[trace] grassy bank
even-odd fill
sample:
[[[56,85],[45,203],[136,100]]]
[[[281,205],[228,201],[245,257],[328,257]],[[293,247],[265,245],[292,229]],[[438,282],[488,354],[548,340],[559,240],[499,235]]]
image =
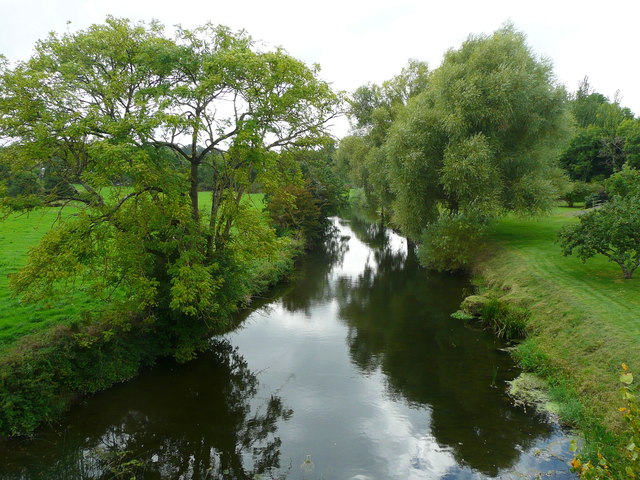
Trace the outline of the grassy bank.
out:
[[[594,446],[603,448],[612,442],[612,437],[597,427],[602,424],[609,432],[618,432],[622,425],[622,418],[617,409],[622,405],[619,389],[619,371],[621,363],[626,362],[634,372],[640,372],[640,277],[629,280],[622,279],[619,267],[603,258],[594,258],[583,264],[574,257],[563,257],[556,239],[560,227],[577,221],[577,209],[556,208],[551,216],[539,219],[505,218],[490,231],[488,248],[480,257],[475,268],[483,290],[510,303],[525,307],[530,311],[527,328],[529,337],[516,351],[524,368],[544,374],[551,382],[551,393],[561,402],[560,413],[564,419],[582,428]]]

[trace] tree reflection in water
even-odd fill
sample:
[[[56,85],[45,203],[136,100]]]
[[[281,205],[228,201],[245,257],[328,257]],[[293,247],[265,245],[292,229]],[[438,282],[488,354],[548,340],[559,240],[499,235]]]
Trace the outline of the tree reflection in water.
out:
[[[164,365],[142,375],[135,383],[122,385],[93,398],[70,418],[69,425],[64,432],[42,431],[36,441],[13,440],[0,447],[0,452],[12,452],[9,459],[0,453],[0,479],[107,479],[119,474],[124,478],[165,479],[229,479],[285,478],[288,469],[280,465],[280,439],[276,434],[278,421],[290,419],[294,412],[284,406],[282,399],[274,394],[264,400],[257,399],[258,381],[255,373],[250,371],[244,358],[226,341],[217,340],[203,359],[184,365]]]
[[[505,394],[505,381],[513,379],[518,373],[509,358],[496,350],[502,345],[486,332],[472,330],[461,322],[450,318],[462,299],[459,278],[427,272],[419,266],[413,249],[391,249],[388,230],[353,218],[349,225],[359,240],[374,249],[374,262],[370,262],[356,279],[345,277],[337,281],[336,296],[338,300],[340,317],[348,326],[347,341],[352,361],[364,375],[379,369],[386,375],[389,393],[398,400],[403,399],[419,408],[427,407],[431,413],[430,431],[439,444],[450,449],[459,463],[491,476],[497,475],[501,469],[510,469],[518,459],[522,450],[552,431],[547,423],[531,421],[523,411],[512,407]]]
[[[341,235],[335,226],[329,228],[323,246],[301,260],[292,283],[283,294],[281,301],[283,308],[290,312],[305,312],[306,316],[311,316],[311,307],[315,305],[329,301],[335,294],[330,278],[330,274],[333,269],[341,265],[349,248],[349,237]]]

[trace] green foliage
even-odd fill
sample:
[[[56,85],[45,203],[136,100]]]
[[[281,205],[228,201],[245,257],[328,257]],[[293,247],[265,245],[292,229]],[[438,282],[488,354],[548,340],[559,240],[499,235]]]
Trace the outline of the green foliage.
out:
[[[593,91],[585,77],[575,97],[570,101],[570,107],[578,127],[572,139],[559,156],[560,163],[573,179],[587,182],[604,180],[622,168],[625,163],[635,167],[640,166],[640,121],[634,118],[630,110],[621,106],[616,98],[612,103],[603,95]]]
[[[17,433],[32,430],[37,422],[55,418],[72,394],[93,392],[132,375],[161,354],[187,360],[206,343],[207,334],[226,326],[229,313],[285,274],[300,243],[277,238],[265,215],[244,201],[279,163],[288,162],[286,152],[312,149],[327,144],[327,126],[342,101],[319,76],[318,66],[309,67],[280,49],[265,50],[244,33],[209,24],[192,30],[179,29],[169,37],[158,22],[147,24],[109,17],[104,24],[61,35],[53,34],[37,44],[33,57],[10,68],[3,60],[0,72],[0,133],[8,145],[0,149],[0,208],[10,215],[40,207],[58,207],[47,230],[20,270],[10,269],[12,287],[36,319],[48,316],[38,312],[67,301],[69,314],[76,314],[89,300],[96,317],[75,324],[73,317],[59,321],[67,326],[51,330],[51,322],[43,322],[41,337],[27,339],[15,354],[15,362],[3,362],[0,389],[0,430]],[[306,168],[314,182],[309,191],[326,200],[318,209],[332,209],[329,200],[339,188],[325,172],[332,167],[327,159],[296,159],[297,173]],[[207,195],[201,194],[200,172],[206,172]],[[107,304],[117,313],[112,317],[102,311]],[[82,300],[73,303],[72,291]],[[44,174],[42,180],[29,172]]]
[[[569,189],[563,194],[561,198],[566,201],[569,207],[573,207],[577,203],[585,202],[587,197],[595,193],[600,190],[600,186],[596,184],[590,184],[580,181],[571,181],[569,187]]]
[[[611,196],[618,196],[622,197],[633,196],[640,196],[640,171],[634,168],[631,168],[628,162],[622,169],[622,170],[614,174],[605,181],[605,191]]]
[[[317,150],[305,150],[293,152],[296,161],[300,166],[302,176],[306,181],[313,197],[317,202],[323,217],[334,215],[346,205],[348,192],[345,179],[338,174],[336,166],[336,149],[333,142]]]
[[[459,213],[439,217],[437,221],[430,224],[425,229],[418,252],[418,257],[423,264],[440,271],[457,271],[465,268],[472,259],[482,236],[484,226],[475,218],[470,218]]]
[[[507,340],[521,339],[526,336],[527,328],[527,320],[529,316],[529,311],[524,308],[515,306],[496,298],[492,298],[482,308],[481,318],[498,337]]]
[[[453,200],[452,211],[457,211],[462,207],[467,211],[471,210],[478,215],[490,215],[495,207],[501,179],[496,167],[491,161],[492,151],[485,136],[478,134],[454,144],[449,144],[445,150],[440,175],[440,182],[445,192]]]
[[[25,210],[40,206],[74,206],[80,213],[57,224],[34,250],[26,267],[11,282],[27,302],[78,287],[100,299],[125,298],[140,311],[159,309],[198,318],[213,317],[221,307],[215,297],[229,272],[242,271],[242,265],[221,270],[219,261],[235,235],[243,235],[236,224],[246,191],[253,191],[273,162],[282,161],[281,151],[306,149],[326,143],[328,121],[334,117],[341,100],[319,77],[318,66],[309,67],[280,49],[263,52],[246,33],[208,24],[193,30],[178,29],[172,38],[166,35],[158,22],[147,24],[109,17],[104,24],[61,36],[53,34],[38,44],[33,58],[12,68],[3,68],[0,78],[0,133],[13,141],[0,151],[0,164],[16,179],[1,200],[5,210]],[[326,176],[312,187],[327,209],[337,187]],[[200,172],[206,172],[209,212],[200,211]],[[44,172],[44,189],[35,181],[21,181],[31,171]],[[309,170],[315,174],[330,167],[309,161]]]
[[[320,149],[314,150],[304,150],[294,149],[278,154],[278,162],[273,162],[269,169],[265,170],[261,178],[264,185],[266,206],[278,234],[298,234],[312,243],[320,238],[327,224],[326,216],[335,215],[347,201],[347,190],[344,180],[340,178],[336,170],[335,149],[332,142]]]
[[[54,333],[32,338],[33,344],[15,350],[11,356],[5,355],[0,366],[0,429],[3,434],[23,434],[32,432],[40,422],[53,420],[64,410],[72,393],[92,393],[116,382],[127,379],[134,375],[142,365],[148,364],[159,354],[167,354],[168,341],[167,335],[138,336],[134,334],[152,328],[151,324],[122,322],[115,316],[98,324],[94,321],[90,327],[86,325],[75,330],[59,329]]]
[[[427,246],[429,258],[444,255],[437,268],[457,269],[469,260],[471,252],[463,253],[464,248],[473,246],[478,234],[452,241],[453,228],[463,236],[478,229],[472,225],[464,229],[460,224],[463,218],[480,224],[507,211],[534,213],[547,211],[556,194],[557,183],[551,176],[554,143],[562,139],[566,132],[567,117],[564,109],[565,91],[554,83],[550,65],[535,58],[527,46],[523,35],[508,26],[489,36],[470,37],[460,49],[447,52],[441,66],[432,72],[424,90],[409,101],[390,129],[384,149],[389,160],[388,176],[393,197],[393,220],[410,238],[439,243],[437,248]],[[430,229],[443,229],[437,226],[440,217],[450,233],[448,239],[456,244],[454,254],[447,250],[442,241],[434,239]],[[456,218],[456,228],[450,218]]]
[[[428,87],[429,71],[426,63],[414,60],[410,60],[407,66],[403,68],[400,74],[380,85],[368,84],[357,89],[350,100],[349,116],[355,129],[355,135],[346,137],[341,141],[337,158],[339,171],[348,174],[353,184],[363,189],[367,203],[362,205],[366,210],[374,212],[380,211],[380,216],[382,221],[391,216],[392,204],[394,193],[391,188],[389,173],[389,158],[383,146],[386,142],[389,130],[410,99],[419,94]]]
[[[7,185],[6,194],[11,197],[21,197],[34,196],[42,193],[43,188],[37,174],[30,172],[19,172],[11,176],[6,181]]]
[[[283,189],[279,190],[277,194],[269,198],[268,202],[270,215],[277,229],[281,233],[289,231],[297,231],[309,238],[314,238],[319,235],[322,224],[318,221],[321,217],[321,211],[318,203],[311,193],[308,185],[297,186],[295,185],[289,185]]]
[[[565,256],[575,253],[583,262],[599,253],[620,266],[625,279],[630,279],[640,264],[640,197],[618,197],[599,208],[581,215],[579,224],[565,227],[559,234],[559,240]]]
[[[578,90],[575,95],[575,97],[571,103],[571,111],[579,127],[584,128],[597,123],[598,112],[601,105],[609,103],[608,99],[603,95],[593,91],[586,76],[581,82]]]
[[[624,160],[620,155],[620,142],[616,137],[608,139],[609,152],[605,148],[605,130],[599,126],[591,125],[583,129],[580,129],[571,140],[568,146],[559,156],[559,161],[562,166],[569,174],[572,179],[587,182],[603,180],[622,167]]]
[[[571,462],[572,470],[577,473],[581,479],[590,480],[597,480],[625,478],[638,478],[640,474],[640,409],[636,392],[632,385],[634,381],[633,375],[626,364],[622,364],[619,379],[621,385],[620,392],[626,406],[619,408],[619,412],[623,415],[626,422],[626,427],[623,437],[624,444],[620,446],[621,453],[620,458],[609,459],[598,450],[596,460],[585,459],[584,455],[577,455]],[[576,451],[575,445],[571,450]]]
[[[75,395],[91,393],[132,377],[144,366],[152,364],[158,356],[172,355],[180,361],[190,360],[200,350],[208,347],[208,338],[213,333],[218,333],[229,324],[229,313],[235,310],[239,302],[248,302],[251,296],[259,293],[280,280],[292,270],[294,257],[300,252],[300,245],[285,238],[275,240],[264,216],[257,209],[246,206],[238,222],[246,233],[246,241],[235,238],[226,253],[213,269],[218,278],[224,274],[225,282],[212,288],[216,304],[210,307],[217,317],[215,322],[194,322],[190,312],[177,307],[172,313],[162,312],[153,316],[135,314],[137,299],[133,298],[105,312],[100,305],[90,305],[96,312],[78,317],[78,310],[60,310],[70,315],[67,319],[54,318],[53,324],[45,322],[38,323],[40,329],[22,337],[19,342],[10,346],[1,338],[2,352],[0,359],[0,434],[28,434],[44,421],[53,421],[65,410]],[[87,306],[79,297],[76,301],[78,309]],[[182,268],[185,258],[175,262],[176,268]],[[197,298],[184,303],[189,304],[201,302],[204,298]],[[187,269],[184,275],[200,274]],[[9,325],[2,323],[3,333]],[[39,223],[37,217],[32,223]],[[198,285],[203,281],[200,275]],[[22,315],[29,316],[29,310]]]

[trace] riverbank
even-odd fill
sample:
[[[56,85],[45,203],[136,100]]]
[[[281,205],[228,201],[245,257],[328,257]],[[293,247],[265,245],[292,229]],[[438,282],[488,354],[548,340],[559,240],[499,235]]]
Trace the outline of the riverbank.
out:
[[[525,308],[529,313],[527,321],[527,339],[513,352],[525,370],[536,372],[547,379],[553,399],[559,403],[559,414],[562,420],[577,428],[583,433],[590,448],[611,452],[624,422],[618,408],[623,405],[619,385],[620,365],[624,362],[635,372],[640,372],[640,277],[624,281],[618,266],[603,258],[593,258],[583,265],[576,257],[563,257],[556,241],[557,233],[563,226],[577,221],[578,209],[556,208],[549,217],[538,219],[506,218],[497,223],[489,233],[488,244],[476,261],[474,273],[480,292],[509,304]]]
[[[172,356],[182,360],[192,358],[196,352],[207,347],[209,337],[229,321],[216,319],[216,328],[203,319],[150,312],[143,314],[133,315],[125,302],[117,302],[117,307],[97,303],[81,293],[58,301],[33,305],[23,305],[9,293],[7,275],[18,270],[26,261],[27,249],[36,243],[56,218],[58,209],[45,209],[42,213],[10,218],[1,224],[0,239],[5,247],[1,258],[0,309],[2,320],[0,324],[0,435],[22,435],[32,433],[40,423],[54,421],[80,396],[90,394],[131,378],[161,357]],[[244,264],[242,297],[224,300],[246,306],[250,297],[260,293],[281,280],[293,270],[294,258],[303,251],[300,241],[280,237],[275,250],[266,258],[254,258]],[[262,202],[261,196],[257,200],[249,197],[248,201]]]

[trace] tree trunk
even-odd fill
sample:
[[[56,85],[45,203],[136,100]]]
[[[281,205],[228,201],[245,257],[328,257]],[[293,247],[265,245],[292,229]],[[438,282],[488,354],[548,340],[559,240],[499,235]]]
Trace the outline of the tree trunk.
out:
[[[199,162],[194,159],[191,160],[190,181],[190,195],[192,207],[192,216],[194,220],[197,224],[199,221],[199,211],[198,188],[198,172]]]
[[[632,267],[630,268],[625,265],[621,263],[619,263],[623,272],[623,275],[624,279],[631,279],[633,274],[637,267],[638,266]]]

